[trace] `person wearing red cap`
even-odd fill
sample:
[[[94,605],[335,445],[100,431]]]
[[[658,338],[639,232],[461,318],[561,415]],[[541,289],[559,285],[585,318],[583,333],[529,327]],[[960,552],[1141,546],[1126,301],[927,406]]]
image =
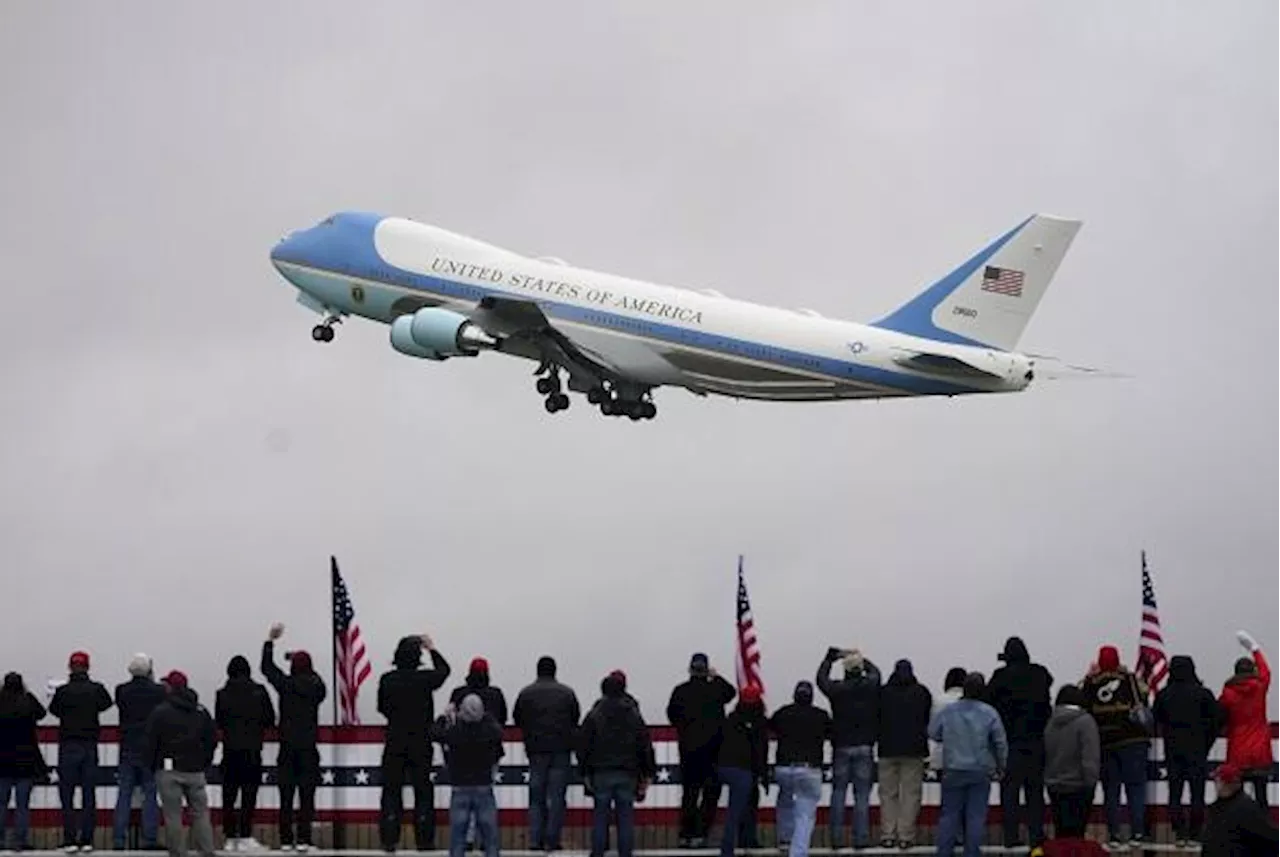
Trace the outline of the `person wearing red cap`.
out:
[[[313,668],[310,656],[304,651],[295,651],[289,654],[291,670],[286,676],[274,662],[274,642],[284,634],[284,625],[277,622],[271,626],[261,654],[260,670],[278,694],[279,738],[277,753],[277,781],[280,794],[279,833],[282,848],[306,851],[312,850],[312,827],[315,810],[315,794],[320,781],[320,761],[318,747],[319,708],[327,696],[326,684]],[[299,809],[295,828],[294,797],[297,792]]]
[[[96,824],[96,788],[98,776],[98,746],[100,730],[100,715],[112,707],[113,701],[107,687],[89,677],[89,655],[78,650],[69,657],[69,680],[57,688],[49,707],[49,712],[60,720],[58,759],[59,789],[63,819],[63,851],[92,851]],[[74,797],[77,786],[81,792],[81,813],[79,831],[75,823]]]
[[[1106,644],[1099,649],[1096,667],[1081,683],[1087,709],[1097,723],[1101,747],[1102,780],[1110,848],[1121,848],[1120,790],[1124,788],[1133,843],[1141,843],[1145,840],[1146,820],[1147,761],[1153,725],[1147,705],[1148,689],[1142,680],[1121,664],[1118,648]]]
[[[729,805],[720,847],[721,857],[730,857],[734,854],[749,808],[751,794],[764,785],[767,789],[768,769],[768,754],[767,719],[761,688],[752,682],[741,689],[735,709],[727,718],[723,727],[723,737],[716,762],[719,780],[729,789]]]
[[[190,688],[186,674],[174,669],[162,681],[166,691],[165,700],[153,710],[146,723],[144,759],[154,772],[163,810],[166,846],[171,857],[186,857],[186,848],[183,816],[184,802],[191,815],[192,836],[197,851],[205,857],[213,857],[214,845],[207,791],[206,770],[212,765],[217,745],[216,729],[213,717],[199,701],[198,694]]]
[[[508,718],[508,709],[505,697],[501,689],[491,683],[488,661],[484,658],[477,655],[471,662],[463,684],[453,690],[450,697],[450,703],[456,709],[467,695],[474,694],[480,698],[485,708],[485,713],[492,717],[500,726],[505,726]],[[476,816],[472,815],[467,834],[467,846],[474,844],[477,826]]]
[[[1249,857],[1276,854],[1278,846],[1277,827],[1270,819],[1269,812],[1256,801],[1248,797],[1242,788],[1242,770],[1233,763],[1228,762],[1218,766],[1214,774],[1217,797],[1214,803],[1208,808],[1202,853],[1204,857]]]
[[[1255,798],[1264,809],[1268,806],[1267,788],[1273,763],[1271,731],[1267,716],[1267,700],[1271,679],[1269,664],[1255,640],[1247,632],[1241,631],[1236,635],[1242,647],[1250,653],[1250,657],[1242,657],[1236,663],[1233,677],[1226,682],[1219,698],[1226,722],[1227,753],[1226,760],[1241,770],[1243,782],[1252,785]]]

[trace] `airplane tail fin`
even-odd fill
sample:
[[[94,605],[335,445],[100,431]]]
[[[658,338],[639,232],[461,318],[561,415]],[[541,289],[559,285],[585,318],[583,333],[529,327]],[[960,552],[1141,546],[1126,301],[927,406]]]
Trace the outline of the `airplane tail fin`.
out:
[[[938,341],[987,347],[1006,351],[1014,349],[1083,222],[1038,213],[1020,223],[946,276],[888,315],[872,324],[876,327]]]

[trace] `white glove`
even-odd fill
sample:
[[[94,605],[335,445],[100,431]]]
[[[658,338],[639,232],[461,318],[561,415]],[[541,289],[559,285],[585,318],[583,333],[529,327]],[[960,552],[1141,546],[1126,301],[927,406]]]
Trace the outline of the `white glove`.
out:
[[[1246,631],[1237,631],[1237,638],[1243,648],[1251,652],[1256,652],[1260,649],[1257,643]]]

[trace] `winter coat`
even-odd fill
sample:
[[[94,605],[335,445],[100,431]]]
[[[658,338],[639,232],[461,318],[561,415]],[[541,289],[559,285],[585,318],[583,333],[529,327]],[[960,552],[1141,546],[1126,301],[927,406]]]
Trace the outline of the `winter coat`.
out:
[[[144,750],[146,745],[145,728],[150,715],[165,699],[165,691],[163,686],[157,682],[144,676],[135,676],[129,681],[118,685],[115,689],[115,703],[117,707],[121,734],[120,747],[121,751],[140,755]]]
[[[881,758],[900,758],[923,759],[929,755],[928,730],[932,712],[932,696],[928,689],[919,683],[912,672],[907,668],[893,672],[881,691],[879,726],[879,754]]]
[[[779,708],[769,720],[770,732],[776,736],[775,763],[778,767],[801,764],[818,767],[823,764],[825,742],[832,740],[834,725],[831,716],[824,710],[812,704],[790,703]]]
[[[719,767],[750,771],[756,779],[762,781],[767,777],[768,759],[768,721],[762,706],[752,708],[739,706],[727,718],[722,729],[723,737],[717,762]]]
[[[493,770],[504,754],[502,728],[493,717],[487,713],[479,720],[471,723],[456,717],[451,723],[445,716],[438,719],[431,731],[431,737],[442,745],[450,785],[457,787],[491,786],[493,782]]]
[[[703,677],[695,676],[675,687],[670,698],[666,711],[669,723],[676,728],[680,752],[685,753],[706,749],[718,751],[721,727],[725,720],[725,707],[736,697],[736,688],[721,676],[708,676]]]
[[[215,723],[222,732],[224,751],[261,752],[264,741],[264,732],[276,725],[276,713],[269,694],[263,685],[245,676],[230,677],[224,687],[218,690],[215,697]]]
[[[869,659],[864,660],[861,674],[834,681],[830,677],[831,668],[840,657],[838,653],[829,650],[818,670],[816,685],[830,702],[833,727],[832,742],[834,747],[873,746],[876,742],[879,729],[881,685],[881,672]]]
[[[377,697],[377,710],[388,720],[384,746],[391,749],[429,746],[432,724],[435,718],[433,693],[444,684],[451,672],[450,666],[439,652],[430,649],[431,668],[423,670],[416,667],[397,667],[383,674],[380,678]]]
[[[521,731],[527,753],[564,753],[573,748],[581,715],[580,703],[573,689],[550,677],[543,677],[521,690],[515,702],[512,718],[514,723]]]
[[[78,741],[98,742],[100,731],[100,715],[112,707],[113,701],[105,686],[89,677],[88,673],[72,673],[67,682],[58,687],[49,706],[49,713],[60,719],[59,742]]]
[[[189,688],[171,689],[165,702],[153,710],[145,726],[145,740],[144,763],[157,772],[166,769],[166,761],[171,760],[172,770],[187,773],[203,773],[212,764],[217,744],[216,730],[213,718],[199,702],[197,693]]]
[[[1270,728],[1266,713],[1271,674],[1267,660],[1261,651],[1253,652],[1258,674],[1252,676],[1234,677],[1226,682],[1219,698],[1225,717],[1225,733],[1227,740],[1227,752],[1226,761],[1245,771],[1271,768],[1273,761]]]
[[[1131,672],[1122,668],[1117,671],[1099,672],[1087,677],[1082,684],[1088,709],[1098,726],[1102,748],[1109,749],[1149,741],[1151,736],[1143,726],[1132,719],[1131,715],[1137,707],[1145,703],[1148,696],[1146,685]]]
[[[981,772],[988,775],[1006,768],[1008,756],[1008,742],[999,714],[989,704],[973,699],[961,699],[941,711],[929,724],[929,737],[942,743],[945,769],[949,771]]]
[[[1024,643],[1018,637],[1010,637],[1006,644],[1003,655],[1004,665],[995,670],[988,686],[988,701],[1000,714],[1010,745],[1034,743],[1042,739],[1053,709],[1050,694],[1054,678],[1044,666],[1032,662]]]
[[[48,714],[43,704],[30,692],[25,690],[18,693],[0,693],[0,778],[23,780],[33,780],[43,775],[47,769],[39,747],[37,723]]]
[[[279,696],[279,722],[280,744],[297,749],[315,749],[318,741],[319,708],[327,696],[327,690],[322,678],[312,669],[284,674],[274,662],[274,643],[268,639],[263,645],[260,669]]]
[[[656,772],[656,759],[650,736],[636,706],[621,696],[604,698],[594,705],[583,722],[578,753],[580,767],[586,776],[603,771],[624,771],[649,780]]]
[[[1152,708],[1157,727],[1164,741],[1165,757],[1185,762],[1205,762],[1221,728],[1223,717],[1222,710],[1212,692],[1205,688],[1196,675],[1194,661],[1188,656],[1174,656],[1170,661],[1169,682],[1157,695]]]
[[[505,697],[501,689],[491,684],[487,673],[473,673],[468,674],[463,685],[453,689],[449,702],[456,706],[460,706],[463,699],[468,695],[473,693],[479,697],[484,704],[485,711],[493,717],[499,726],[505,726],[508,720],[508,709]]]
[[[1092,794],[1101,773],[1101,746],[1097,724],[1089,712],[1077,706],[1065,705],[1056,708],[1047,724],[1044,737],[1045,749],[1044,783],[1050,791],[1065,792],[1087,791]]]
[[[1203,857],[1273,857],[1277,852],[1277,827],[1271,820],[1268,812],[1253,798],[1240,789],[1227,798],[1220,798],[1207,808],[1202,851]]]

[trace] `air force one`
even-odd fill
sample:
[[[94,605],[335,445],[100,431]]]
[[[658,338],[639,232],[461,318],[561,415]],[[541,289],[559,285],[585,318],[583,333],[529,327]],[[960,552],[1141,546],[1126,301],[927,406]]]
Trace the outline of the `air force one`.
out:
[[[605,415],[651,420],[657,414],[652,392],[662,386],[681,387],[695,394],[779,401],[821,401],[1016,392],[1026,389],[1037,372],[1036,356],[1016,352],[1017,344],[1082,223],[1038,213],[1018,224],[936,283],[878,321],[862,324],[826,318],[811,310],[775,308],[729,298],[716,291],[675,288],[576,267],[556,258],[527,256],[414,220],[362,212],[341,212],[283,238],[270,253],[272,264],[298,291],[297,301],[324,317],[311,331],[316,342],[329,342],[343,317],[356,316],[388,324],[391,347],[403,354],[433,362],[494,351],[538,362],[536,388],[550,414],[569,407],[568,391],[582,394]]]

